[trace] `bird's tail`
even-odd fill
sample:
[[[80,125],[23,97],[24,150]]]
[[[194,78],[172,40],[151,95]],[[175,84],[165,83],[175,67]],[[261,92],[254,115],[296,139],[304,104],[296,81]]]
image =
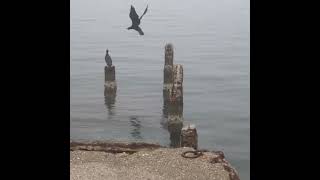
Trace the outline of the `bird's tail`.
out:
[[[142,18],[146,13],[148,9],[148,4],[143,14],[141,15],[140,20],[142,19]]]

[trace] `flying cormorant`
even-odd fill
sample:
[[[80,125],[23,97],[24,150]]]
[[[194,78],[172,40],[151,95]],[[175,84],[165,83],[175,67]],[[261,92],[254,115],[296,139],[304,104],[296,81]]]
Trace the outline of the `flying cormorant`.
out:
[[[146,13],[148,9],[148,4],[144,12],[141,16],[140,19],[136,12],[134,7],[131,4],[131,7],[129,17],[130,17],[132,21],[132,25],[126,29],[129,29],[127,30],[133,29],[139,32],[140,35],[144,35],[144,33],[140,27],[139,26],[142,18]]]

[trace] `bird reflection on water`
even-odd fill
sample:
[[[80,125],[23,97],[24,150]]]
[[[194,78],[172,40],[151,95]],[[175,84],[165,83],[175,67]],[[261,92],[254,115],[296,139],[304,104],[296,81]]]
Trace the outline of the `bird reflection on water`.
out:
[[[141,122],[138,118],[137,116],[130,116],[129,118],[131,126],[132,126],[132,130],[130,134],[131,134],[134,139],[142,139],[141,132],[140,133],[141,129]]]

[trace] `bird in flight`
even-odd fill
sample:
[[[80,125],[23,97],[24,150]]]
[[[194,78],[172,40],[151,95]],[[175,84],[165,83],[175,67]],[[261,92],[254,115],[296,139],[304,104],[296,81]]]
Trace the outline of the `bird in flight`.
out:
[[[139,26],[142,18],[146,13],[148,9],[148,4],[144,12],[141,16],[139,19],[139,17],[135,10],[135,9],[131,4],[131,7],[129,17],[130,17],[132,21],[132,25],[126,29],[129,29],[127,30],[133,29],[139,32],[140,35],[144,35],[144,33],[140,27]]]

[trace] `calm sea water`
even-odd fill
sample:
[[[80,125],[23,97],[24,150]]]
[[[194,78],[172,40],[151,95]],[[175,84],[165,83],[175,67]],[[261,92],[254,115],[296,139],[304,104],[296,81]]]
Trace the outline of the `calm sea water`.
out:
[[[103,139],[138,140],[156,142],[166,146],[170,144],[169,132],[163,127],[163,105],[162,92],[164,57],[164,45],[170,41],[174,46],[174,63],[183,65],[184,71],[184,103],[183,114],[185,123],[193,123],[197,127],[199,139],[199,147],[224,151],[227,158],[238,171],[241,179],[249,179],[250,165],[250,94],[250,48],[250,35],[249,0],[163,0],[159,1],[153,0],[71,0],[71,42],[70,46],[71,80],[71,113],[71,139]],[[114,101],[104,98],[104,57],[107,47],[116,67],[116,76],[118,87],[117,95]],[[142,20],[141,27],[146,35],[140,37],[136,31],[129,31],[125,28],[130,26],[129,12],[131,3],[135,6],[137,12],[140,16],[149,3],[149,10]]]

